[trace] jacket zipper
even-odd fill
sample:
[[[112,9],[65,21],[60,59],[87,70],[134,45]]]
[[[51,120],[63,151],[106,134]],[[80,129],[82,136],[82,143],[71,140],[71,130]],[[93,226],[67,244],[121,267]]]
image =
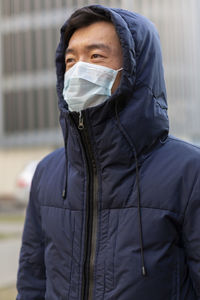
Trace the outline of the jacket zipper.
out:
[[[82,293],[81,300],[93,300],[94,278],[94,271],[96,248],[97,236],[98,214],[98,181],[96,164],[89,137],[87,129],[85,125],[85,120],[84,116],[82,112],[79,113],[78,127],[81,139],[82,144],[84,149],[87,163],[88,171],[87,169],[88,179],[87,194],[85,231],[84,258],[83,278],[82,285]]]

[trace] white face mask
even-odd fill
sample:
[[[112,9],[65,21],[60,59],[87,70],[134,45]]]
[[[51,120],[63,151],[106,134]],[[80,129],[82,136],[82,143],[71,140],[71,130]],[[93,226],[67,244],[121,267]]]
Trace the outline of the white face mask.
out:
[[[104,102],[111,95],[111,91],[112,87],[117,75],[118,71],[122,70],[122,68],[118,70],[114,70],[110,68],[104,66],[82,62],[78,62],[65,73],[63,95],[68,105],[69,110],[79,112],[84,109],[95,106]]]

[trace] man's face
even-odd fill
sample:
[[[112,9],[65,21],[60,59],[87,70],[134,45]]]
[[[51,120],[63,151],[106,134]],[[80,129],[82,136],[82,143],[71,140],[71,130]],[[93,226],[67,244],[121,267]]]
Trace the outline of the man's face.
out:
[[[112,23],[101,21],[92,24],[86,27],[81,28],[76,30],[73,34],[69,41],[68,47],[66,51],[65,64],[66,62],[66,71],[70,69],[74,64],[80,61],[95,64],[102,65],[116,70],[122,68],[122,50],[118,36]],[[119,72],[113,85],[112,89],[112,93],[116,90],[120,82],[121,72]]]

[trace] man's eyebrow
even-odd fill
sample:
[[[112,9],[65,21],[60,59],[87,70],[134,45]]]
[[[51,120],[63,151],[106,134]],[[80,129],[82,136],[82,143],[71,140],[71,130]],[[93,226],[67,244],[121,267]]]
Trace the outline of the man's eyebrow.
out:
[[[102,43],[94,43],[96,44],[87,45],[86,48],[87,50],[91,50],[98,49],[109,51],[110,49],[111,48],[107,45]],[[65,52],[65,55],[70,54],[70,53],[73,54],[76,52],[75,49],[71,48],[67,48]]]
[[[108,45],[101,43],[97,43],[89,45],[86,47],[88,50],[98,49],[105,50],[110,50],[110,47]]]
[[[70,53],[72,53],[72,55],[75,51],[75,50],[71,48],[67,48],[65,52],[65,56],[66,55]]]

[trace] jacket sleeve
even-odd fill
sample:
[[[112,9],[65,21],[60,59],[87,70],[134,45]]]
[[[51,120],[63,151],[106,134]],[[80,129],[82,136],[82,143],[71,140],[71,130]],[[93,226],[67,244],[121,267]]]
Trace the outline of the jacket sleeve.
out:
[[[38,167],[33,178],[29,202],[27,209],[23,235],[22,239],[22,243],[19,261],[19,265],[17,281],[17,286],[18,294],[16,300],[45,300],[45,290],[46,284],[45,275],[44,252],[44,240],[42,232],[40,214],[40,209],[38,196],[39,184],[40,183]]]
[[[189,272],[197,298],[195,299],[200,300],[200,179],[197,179],[192,192],[186,208],[183,229],[183,238],[187,257],[187,261],[189,268]]]

